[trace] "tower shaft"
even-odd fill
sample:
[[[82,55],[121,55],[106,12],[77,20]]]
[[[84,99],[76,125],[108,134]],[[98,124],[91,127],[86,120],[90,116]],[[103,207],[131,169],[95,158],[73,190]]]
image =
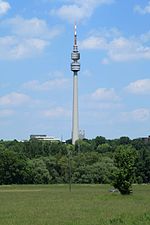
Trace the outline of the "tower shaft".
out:
[[[73,79],[73,106],[72,121],[72,144],[75,144],[75,141],[79,139],[79,125],[78,110],[78,77],[77,72],[74,72]]]

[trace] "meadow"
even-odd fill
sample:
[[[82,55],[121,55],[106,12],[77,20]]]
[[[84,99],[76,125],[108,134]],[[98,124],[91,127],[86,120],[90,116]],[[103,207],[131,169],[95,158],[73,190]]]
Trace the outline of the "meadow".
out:
[[[0,186],[0,225],[150,225],[150,185],[133,185],[133,194],[129,196],[123,196],[116,192],[115,193],[109,192],[110,186],[108,185],[73,185],[70,193],[68,185],[11,185],[9,186]]]

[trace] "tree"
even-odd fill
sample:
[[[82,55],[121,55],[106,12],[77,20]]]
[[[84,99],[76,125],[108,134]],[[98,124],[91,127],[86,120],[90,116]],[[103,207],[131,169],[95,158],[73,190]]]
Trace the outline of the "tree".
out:
[[[43,159],[45,163],[46,167],[49,172],[49,174],[51,178],[50,183],[54,184],[55,183],[60,183],[60,176],[58,172],[60,169],[58,165],[56,157],[52,156],[48,156],[50,157],[44,157]]]
[[[17,153],[7,149],[0,147],[0,184],[21,184],[25,182],[24,180],[26,175],[26,160],[23,155]]]
[[[92,146],[92,149],[95,150],[96,150],[99,145],[106,143],[106,141],[105,137],[99,136],[98,136],[94,139],[92,139],[92,144],[91,142]]]
[[[121,136],[123,137],[120,137],[119,142],[120,145],[130,144],[130,138],[125,136]]]
[[[107,143],[102,144],[98,145],[97,150],[99,153],[105,153],[110,151],[111,150],[111,146]]]
[[[78,152],[87,152],[91,151],[91,146],[87,141],[81,140],[77,140],[75,146],[75,151]]]
[[[35,158],[33,159],[28,161],[27,169],[28,175],[27,179],[28,183],[39,184],[46,184],[50,183],[50,182],[52,178],[49,173],[48,168],[47,170],[46,165],[43,159],[41,158]]]
[[[135,163],[135,162],[137,155],[135,150],[132,146],[128,145],[119,145],[115,152],[114,158],[115,158],[114,162],[117,169],[114,175],[114,177],[113,186],[119,190],[121,194],[125,195],[126,194],[130,194],[132,191],[132,183],[134,179]]]
[[[145,148],[144,146],[143,149],[139,150],[138,153],[138,157],[136,165],[136,177],[137,179],[135,180],[139,183],[150,183],[150,150]]]

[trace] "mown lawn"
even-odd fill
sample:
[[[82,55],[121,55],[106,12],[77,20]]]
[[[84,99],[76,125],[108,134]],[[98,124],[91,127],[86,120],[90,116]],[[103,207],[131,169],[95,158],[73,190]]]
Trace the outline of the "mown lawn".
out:
[[[133,193],[131,196],[122,196],[118,193],[113,193],[109,192],[110,186],[106,185],[73,185],[71,194],[67,185],[13,185],[11,186],[0,186],[0,225],[150,225],[150,185],[135,185]]]

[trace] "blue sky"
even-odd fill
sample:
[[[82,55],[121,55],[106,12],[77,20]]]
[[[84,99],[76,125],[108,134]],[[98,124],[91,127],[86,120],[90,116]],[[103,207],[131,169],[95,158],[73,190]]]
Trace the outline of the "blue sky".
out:
[[[81,70],[79,74],[79,107],[80,129],[85,130],[87,138],[92,138],[98,135],[104,136],[107,138],[117,138],[121,136],[128,136],[131,138],[141,137],[150,135],[150,46],[150,1],[142,0],[132,0],[128,1],[120,0],[30,0],[23,1],[11,0],[0,0],[0,139],[28,139],[30,134],[45,134],[66,139],[70,138],[71,134],[72,90],[72,72],[70,71],[71,53],[73,46],[73,31],[74,21],[77,20],[77,29],[79,49],[81,54]]]

